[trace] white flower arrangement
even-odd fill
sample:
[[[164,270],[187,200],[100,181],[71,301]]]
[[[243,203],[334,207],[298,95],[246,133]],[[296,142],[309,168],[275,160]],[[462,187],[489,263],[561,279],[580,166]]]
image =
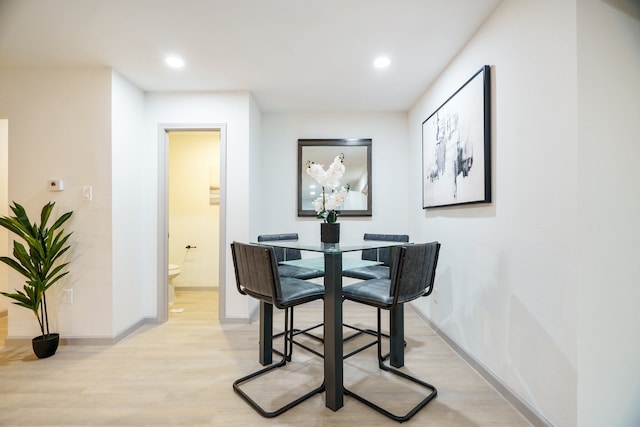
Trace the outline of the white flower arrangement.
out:
[[[307,161],[307,174],[316,180],[322,186],[322,195],[313,201],[318,220],[321,219],[328,223],[335,223],[339,214],[338,208],[343,204],[347,196],[349,189],[349,185],[343,186],[338,191],[337,189],[340,185],[340,181],[345,171],[345,167],[343,163],[344,155],[341,154],[335,158],[329,167],[326,172],[322,166],[311,161]]]

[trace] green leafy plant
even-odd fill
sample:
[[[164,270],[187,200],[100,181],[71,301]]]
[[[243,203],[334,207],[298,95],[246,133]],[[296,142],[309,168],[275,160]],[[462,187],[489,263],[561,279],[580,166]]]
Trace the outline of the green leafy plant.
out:
[[[63,271],[69,262],[60,263],[60,258],[70,247],[67,242],[72,233],[65,234],[61,227],[71,216],[73,212],[67,212],[54,222],[50,228],[46,228],[55,203],[50,201],[42,209],[40,219],[40,225],[31,222],[22,206],[16,202],[10,207],[15,216],[5,216],[0,218],[0,226],[14,233],[24,240],[26,244],[13,240],[13,255],[15,259],[8,257],[0,257],[0,261],[12,268],[26,278],[22,291],[18,290],[14,293],[6,292],[0,292],[7,297],[14,300],[14,304],[24,307],[32,311],[38,320],[42,335],[49,335],[49,327],[47,305],[45,292],[69,272]]]

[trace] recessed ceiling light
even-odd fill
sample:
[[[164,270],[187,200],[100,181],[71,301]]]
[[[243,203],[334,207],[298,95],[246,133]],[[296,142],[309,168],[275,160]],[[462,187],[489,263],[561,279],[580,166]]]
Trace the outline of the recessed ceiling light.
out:
[[[391,61],[390,60],[388,57],[381,57],[383,56],[376,58],[373,64],[375,68],[385,68],[389,66]]]
[[[181,68],[184,66],[184,62],[181,58],[173,56],[165,58],[165,61],[167,65],[173,68]]]

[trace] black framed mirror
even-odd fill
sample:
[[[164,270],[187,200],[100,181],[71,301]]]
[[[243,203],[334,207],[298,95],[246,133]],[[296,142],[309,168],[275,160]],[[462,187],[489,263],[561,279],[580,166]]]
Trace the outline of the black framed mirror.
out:
[[[298,139],[298,216],[316,216],[313,202],[321,193],[321,188],[317,182],[306,173],[308,160],[324,166],[325,171],[337,155],[344,154],[345,172],[341,181],[341,185],[349,185],[349,192],[340,211],[340,216],[372,216],[371,175],[371,151],[372,139]]]

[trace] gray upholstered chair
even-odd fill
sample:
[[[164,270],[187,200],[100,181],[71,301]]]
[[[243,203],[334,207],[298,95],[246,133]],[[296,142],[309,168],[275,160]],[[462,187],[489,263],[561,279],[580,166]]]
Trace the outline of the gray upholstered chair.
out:
[[[284,349],[281,360],[237,380],[233,384],[233,389],[252,407],[264,417],[274,417],[292,408],[316,394],[325,390],[324,383],[274,411],[267,411],[241,389],[241,385],[250,381],[275,369],[284,367],[291,358],[292,351],[293,307],[305,303],[324,298],[324,286],[300,279],[288,277],[281,277],[278,273],[276,255],[273,247],[232,242],[231,247],[237,286],[239,292],[270,304],[285,311],[284,339]]]
[[[379,265],[369,266],[343,270],[342,276],[363,280],[376,279],[388,279],[390,274],[390,269],[392,262],[392,252],[394,248],[387,248],[367,249],[362,251],[361,259],[366,260],[383,262]],[[365,233],[362,240],[376,241],[409,242],[409,236],[401,234],[385,234]],[[362,328],[349,324],[345,324],[345,326],[359,332],[349,337],[350,339],[365,333],[371,335],[376,336],[376,331],[368,328]],[[376,341],[372,341],[357,348],[345,355],[346,359],[376,344]],[[390,353],[384,355],[385,360],[389,357]],[[389,334],[383,334],[384,338],[389,338]]]
[[[324,271],[315,269],[303,267],[280,264],[281,262],[291,260],[297,260],[301,259],[301,254],[300,250],[292,248],[274,248],[278,264],[278,270],[281,277],[292,277],[306,280],[325,276],[324,275]],[[298,233],[283,233],[279,234],[258,235],[258,242],[281,241],[298,241]]]
[[[274,247],[275,254],[278,264],[278,270],[280,277],[291,277],[306,280],[323,277],[325,271],[311,268],[281,264],[281,262],[289,260],[297,260],[301,259],[301,254],[300,250],[292,248],[284,248]],[[299,238],[297,233],[281,233],[279,234],[268,234],[258,235],[258,242],[265,243],[276,241],[297,241]],[[318,323],[302,330],[296,328],[292,332],[293,336],[303,334],[319,342],[323,342],[323,338],[310,332],[321,327],[324,323]],[[294,340],[293,343],[317,355],[322,357],[322,354],[312,348]],[[274,339],[285,334],[283,331],[273,334]],[[279,351],[274,349],[274,353],[281,354]],[[293,316],[293,309],[291,309],[291,316]]]
[[[370,266],[344,270],[342,276],[363,280],[374,279],[389,278],[389,275],[392,259],[391,253],[393,248],[380,248],[378,249],[369,249],[363,250],[361,258],[364,260],[378,261],[383,263],[380,265]],[[399,242],[409,242],[409,236],[397,234],[382,234],[364,233],[364,240],[386,241]]]
[[[437,391],[434,386],[395,368],[385,365],[381,348],[381,309],[389,310],[398,304],[406,303],[423,296],[427,296],[432,293],[440,246],[438,242],[422,244],[406,245],[395,248],[390,278],[382,279],[372,279],[356,283],[343,287],[343,295],[345,299],[372,306],[377,308],[377,351],[379,368],[408,380],[421,386],[428,390],[424,398],[407,413],[403,415],[396,415],[356,393],[345,388],[345,394],[349,395],[386,416],[396,421],[403,422],[409,419],[436,397]],[[388,399],[399,398],[403,395],[396,393]]]

